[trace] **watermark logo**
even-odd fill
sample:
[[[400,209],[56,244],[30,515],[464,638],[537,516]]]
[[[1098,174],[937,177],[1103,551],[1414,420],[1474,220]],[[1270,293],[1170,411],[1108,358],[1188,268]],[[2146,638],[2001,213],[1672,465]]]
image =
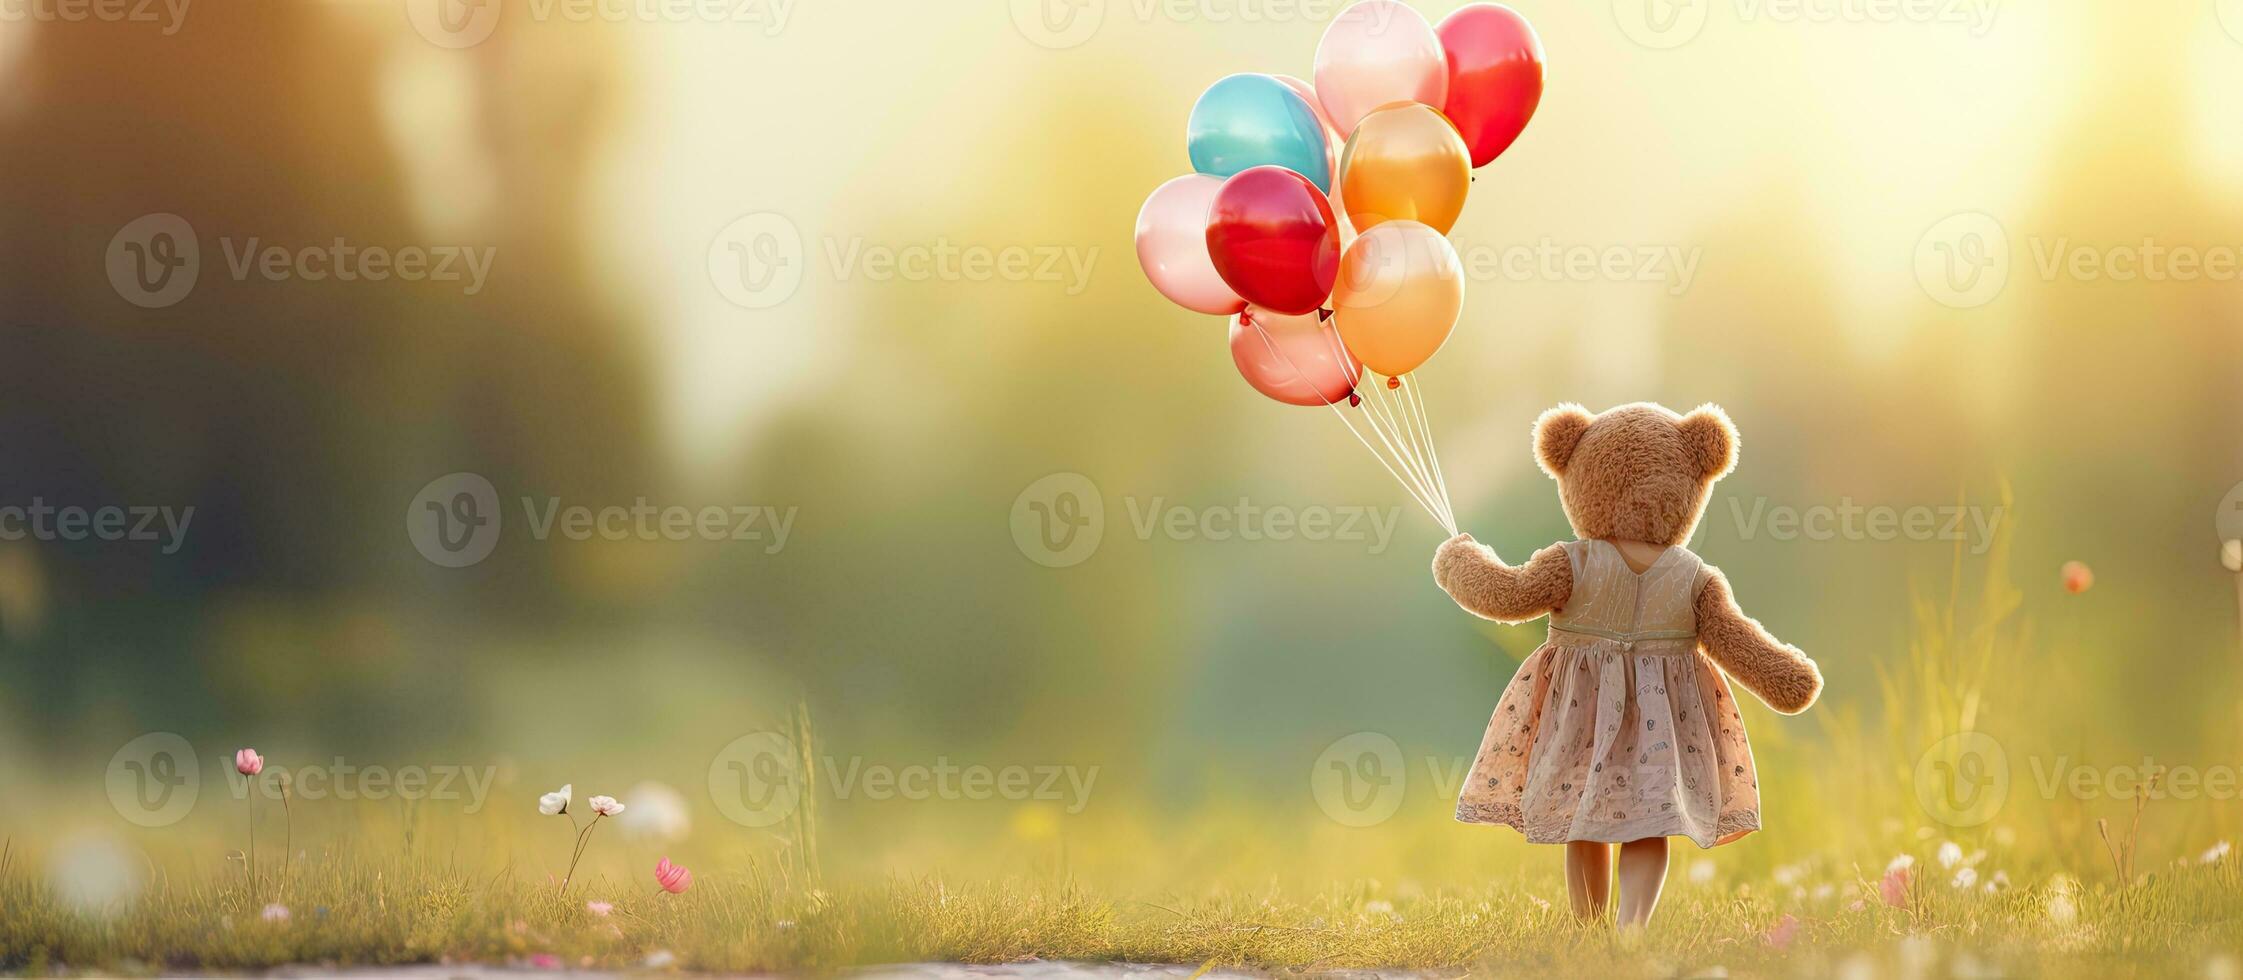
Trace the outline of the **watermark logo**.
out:
[[[364,246],[336,237],[327,243],[292,247],[272,243],[255,236],[238,239],[230,236],[217,238],[227,274],[233,281],[376,282],[388,281],[461,283],[463,295],[475,296],[485,288],[495,261],[495,248],[446,245]],[[203,266],[199,239],[193,227],[177,214],[158,213],[141,216],[123,227],[112,237],[105,254],[105,265],[112,288],[121,298],[142,308],[159,309],[181,302],[196,286]]]
[[[169,731],[144,734],[126,743],[113,756],[105,771],[105,790],[114,809],[124,819],[138,826],[154,828],[172,825],[185,817],[194,805],[199,792],[200,778],[196,754],[185,738]]]
[[[801,233],[789,218],[770,211],[741,216],[722,229],[711,243],[707,260],[711,281],[725,299],[745,309],[766,309],[787,301],[798,288],[804,275],[805,257]]]
[[[254,793],[267,800],[278,801],[288,798],[306,801],[342,800],[466,801],[461,813],[476,814],[486,805],[498,771],[495,765],[469,766],[455,764],[357,765],[338,755],[330,763],[291,767],[268,763],[258,775],[229,774],[228,787],[233,799],[244,800]]]
[[[166,37],[175,36],[182,28],[193,0],[0,0],[0,24],[21,23],[97,23],[160,24],[160,33]]]
[[[818,270],[835,282],[984,283],[1026,284],[1060,289],[1066,297],[1080,296],[1088,287],[1101,249],[1055,244],[989,244],[938,237],[930,241],[876,242],[861,236],[819,235],[807,244],[797,224],[782,214],[760,211],[732,221],[712,239],[706,256],[711,283],[730,302],[747,309],[768,309],[791,299],[808,273]]]
[[[1613,9],[1615,19],[1621,31],[1633,41],[1646,48],[1661,50],[1676,48],[1694,39],[1704,28],[1711,6],[1711,0],[1614,0]]]
[[[160,553],[169,556],[180,550],[196,510],[192,505],[176,509],[167,505],[97,506],[55,505],[35,496],[28,505],[0,505],[0,541],[32,540],[46,542],[160,542]]]
[[[2215,510],[2215,530],[2219,540],[2222,544],[2243,539],[2243,482],[2237,482],[2225,495]]]
[[[121,227],[109,243],[104,261],[112,288],[126,301],[143,308],[158,309],[177,304],[192,291],[200,272],[200,248],[194,228],[182,217],[171,213],[146,214]]]
[[[522,9],[530,22],[580,24],[739,24],[760,26],[767,37],[784,31],[796,0],[526,0]],[[449,49],[462,49],[482,43],[494,33],[501,16],[501,0],[408,0],[408,16],[415,30],[431,43]]]
[[[1914,266],[1918,283],[1930,298],[1950,308],[1968,309],[1986,305],[1999,295],[2007,284],[2012,256],[2006,230],[1998,220],[1983,212],[1965,212],[1952,215],[1931,226],[1920,238],[1915,249]]]
[[[707,780],[711,800],[725,817],[742,826],[757,828],[772,826],[790,817],[799,806],[806,786],[801,771],[800,755],[791,737],[773,732],[760,732],[742,736],[723,747],[712,760]]]
[[[1174,501],[1167,496],[1128,494],[1121,498],[1128,523],[1115,526],[1141,542],[1154,541],[1224,543],[1303,542],[1361,544],[1369,555],[1383,554],[1391,542],[1402,515],[1400,506],[1259,504],[1245,495],[1223,503],[1199,504]],[[1080,473],[1061,472],[1034,481],[1016,497],[1009,514],[1009,526],[1017,548],[1030,559],[1048,567],[1068,567],[1088,560],[1106,537],[1106,501],[1095,483]]]
[[[763,505],[702,506],[661,505],[639,496],[628,504],[593,505],[571,504],[559,497],[521,496],[523,526],[532,539],[541,543],[557,538],[569,541],[757,542],[767,555],[779,553],[787,543],[800,508]],[[441,477],[424,486],[408,505],[406,530],[416,549],[431,562],[449,568],[469,567],[485,559],[497,545],[503,521],[496,489],[480,475],[464,472]]]
[[[1837,506],[1817,505],[1802,508],[1789,505],[1771,505],[1766,497],[1754,497],[1749,509],[1740,497],[1729,498],[1729,509],[1740,540],[1752,540],[1763,535],[1774,541],[1851,541],[1967,542],[1971,555],[1981,555],[1990,548],[2006,514],[2006,506],[1981,507],[1964,505],[1895,507],[1887,505],[1861,505],[1850,497],[1841,497]]]
[[[1314,761],[1310,774],[1310,788],[1319,807],[1332,820],[1348,827],[1370,827],[1388,820],[1399,810],[1406,794],[1407,773],[1400,744],[1385,734],[1365,731],[1348,735],[1330,744]]]
[[[1954,308],[1972,308],[1993,301],[2017,270],[2042,283],[2151,284],[2235,283],[2243,280],[2243,246],[2226,243],[2175,242],[2150,236],[2124,240],[2081,240],[2065,234],[2033,233],[2022,235],[2029,266],[2013,263],[2011,238],[1999,220],[1978,211],[1949,216],[1928,230],[1918,242],[1915,259],[1918,282],[1934,300]]]
[[[1459,259],[1467,280],[1595,284],[1647,284],[1661,286],[1669,296],[1681,296],[1694,282],[1703,256],[1703,247],[1674,244],[1613,244],[1561,243],[1546,237],[1535,241],[1501,245],[1457,243]]]
[[[833,799],[877,802],[976,801],[1059,802],[1070,815],[1086,808],[1100,771],[1100,766],[962,764],[941,756],[928,763],[869,762],[862,756],[835,757],[820,756],[815,766],[825,774],[825,789]],[[798,746],[788,735],[759,731],[732,741],[715,755],[708,773],[709,796],[726,818],[751,828],[769,827],[790,818],[817,787],[806,774]]]
[[[430,562],[446,568],[461,568],[475,565],[489,556],[499,541],[502,519],[496,488],[483,476],[465,471],[444,475],[426,484],[412,500],[405,517],[407,533],[417,551]]]
[[[495,31],[502,13],[502,0],[407,0],[407,15],[413,29],[433,45],[449,49],[464,49],[481,43]]]
[[[1986,824],[1996,816],[2009,796],[2011,774],[2005,751],[1999,741],[1981,732],[1959,732],[1942,738],[1921,755],[1914,768],[1913,788],[1920,807],[1931,817],[1951,827],[1964,828]]]
[[[1094,482],[1080,473],[1062,472],[1045,476],[1024,488],[1011,506],[1009,523],[1014,543],[1023,555],[1045,567],[1062,568],[1080,564],[1095,553],[1104,536],[1105,520],[1103,496]]]
[[[1998,0],[1731,0],[1732,15],[1738,22],[1748,24],[1888,26],[1905,24],[1960,28],[1973,37],[1983,37],[1994,28],[1998,14]],[[1622,32],[1641,46],[1658,50],[1674,49],[1699,37],[1714,6],[1713,0],[1614,0],[1614,16]]]
[[[1054,51],[1073,48],[1088,42],[1110,18],[1123,18],[1141,24],[1156,23],[1256,26],[1295,23],[1329,23],[1356,0],[1007,0],[1015,30],[1032,43]],[[1368,34],[1383,36],[1394,18],[1389,7],[1368,7],[1357,16],[1368,15]]]
[[[1009,0],[1010,11],[1015,28],[1031,42],[1048,49],[1061,50],[1077,47],[1091,39],[1102,26],[1107,0]]]

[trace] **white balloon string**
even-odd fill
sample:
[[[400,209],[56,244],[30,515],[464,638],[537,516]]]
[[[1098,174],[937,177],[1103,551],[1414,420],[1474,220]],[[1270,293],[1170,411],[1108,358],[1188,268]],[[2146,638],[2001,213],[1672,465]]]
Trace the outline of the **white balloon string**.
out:
[[[1438,523],[1448,526],[1445,517],[1414,465],[1411,456],[1402,448],[1391,419],[1382,415],[1377,409],[1376,394],[1365,398],[1363,421],[1392,456],[1398,469],[1397,478],[1403,480],[1421,500]]]
[[[1430,427],[1430,415],[1425,406],[1420,379],[1413,373],[1405,380],[1417,405],[1419,419],[1425,430],[1427,446],[1438,490],[1445,510],[1450,514],[1452,527],[1454,523],[1453,499],[1447,487]]]
[[[1410,464],[1429,498],[1435,501],[1442,511],[1442,522],[1444,527],[1454,526],[1453,515],[1436,492],[1430,470],[1418,436],[1408,419],[1401,397],[1374,386],[1375,397],[1384,420],[1395,436],[1397,443],[1404,447]]]
[[[1428,488],[1442,505],[1445,512],[1453,519],[1446,496],[1439,488],[1439,481],[1432,476],[1430,434],[1414,396],[1411,379],[1405,376],[1397,398],[1414,442],[1427,473]]]
[[[1453,525],[1433,503],[1429,492],[1422,493],[1415,483],[1401,472],[1367,440],[1335,402],[1323,396],[1321,389],[1314,385],[1289,355],[1277,347],[1257,320],[1248,317],[1247,322],[1255,328],[1256,334],[1268,351],[1286,363],[1300,381],[1318,394],[1325,404],[1357,440],[1437,523],[1454,534]],[[1385,434],[1380,433],[1381,443],[1386,442]],[[1365,424],[1371,424],[1367,414]]]
[[[1421,485],[1430,489],[1424,478],[1425,474],[1415,456],[1414,447],[1410,447],[1402,437],[1401,429],[1391,409],[1382,385],[1374,382],[1370,385],[1370,393],[1366,398],[1368,414],[1376,421],[1382,424],[1384,431],[1392,436],[1397,448],[1397,458],[1401,459]]]

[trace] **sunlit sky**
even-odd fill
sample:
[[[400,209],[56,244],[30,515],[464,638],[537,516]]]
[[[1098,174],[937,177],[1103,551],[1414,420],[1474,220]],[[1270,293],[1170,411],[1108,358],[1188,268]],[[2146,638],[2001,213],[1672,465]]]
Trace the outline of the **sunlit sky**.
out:
[[[610,93],[588,107],[607,136],[585,215],[604,294],[645,328],[670,447],[687,470],[723,463],[754,441],[760,422],[824,372],[851,369],[863,300],[892,283],[833,281],[820,250],[856,240],[901,245],[949,234],[997,244],[1049,241],[1102,251],[1099,282],[1137,284],[1126,216],[1158,181],[1185,169],[1181,123],[1199,89],[1230,71],[1257,70],[1307,76],[1322,20],[1210,20],[1209,8],[1114,4],[1086,44],[1052,51],[1023,36],[1003,4],[794,6],[775,35],[769,23],[565,25],[532,31],[504,57],[583,62],[603,74]],[[1856,354],[1874,358],[1938,317],[1914,282],[1910,258],[1927,227],[1959,211],[2017,217],[2044,192],[2060,134],[2128,99],[2180,100],[2171,115],[2205,180],[2227,195],[2243,151],[2243,129],[2233,125],[2243,52],[2209,3],[2101,7],[1998,4],[1988,24],[1779,21],[1749,5],[1715,4],[1699,35],[1671,51],[1643,48],[1618,27],[1608,3],[1517,3],[1541,32],[1551,67],[1548,93],[1526,140],[1480,178],[1458,240],[1693,248],[1742,216],[1794,215],[1805,250],[1796,273],[1829,283]],[[488,167],[474,140],[479,109],[462,54],[422,44],[402,22],[353,5],[351,12],[398,47],[380,84],[399,157],[432,236],[472,228],[489,200]],[[1535,344],[1534,331],[1562,323],[1600,349],[1594,371],[1618,394],[1659,374],[1658,322],[1672,301],[1653,287],[1536,283],[1471,295],[1466,316],[1517,325],[1499,342]],[[797,297],[773,310],[740,309],[709,284],[709,243],[734,218],[767,210],[787,216],[803,235],[810,265]],[[1072,230],[1023,219],[1038,197],[1083,195],[1122,220]],[[1003,318],[941,328],[978,331],[994,347],[1050,324]],[[1018,196],[1027,210],[989,209],[991,197]],[[0,29],[0,67],[20,32]],[[1459,332],[1466,353],[1494,338]],[[1431,20],[1456,4],[1417,4]]]

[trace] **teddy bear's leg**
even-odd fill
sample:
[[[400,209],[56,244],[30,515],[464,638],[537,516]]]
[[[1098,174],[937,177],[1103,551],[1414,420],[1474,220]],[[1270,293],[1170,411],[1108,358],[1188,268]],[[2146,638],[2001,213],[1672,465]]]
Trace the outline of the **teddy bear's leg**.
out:
[[[1640,928],[1648,923],[1659,900],[1669,865],[1668,841],[1664,836],[1627,842],[1620,845],[1618,861],[1619,891],[1619,923],[1622,928]]]
[[[1565,844],[1565,865],[1573,911],[1578,918],[1587,921],[1602,920],[1609,906],[1612,874],[1610,845],[1602,842],[1572,841]]]

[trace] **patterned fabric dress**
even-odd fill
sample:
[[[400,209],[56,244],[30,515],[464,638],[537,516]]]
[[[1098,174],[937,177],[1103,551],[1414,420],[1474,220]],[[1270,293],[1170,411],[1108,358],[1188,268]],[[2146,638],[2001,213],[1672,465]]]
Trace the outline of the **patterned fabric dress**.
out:
[[[1701,560],[1682,547],[1671,547],[1641,573],[1631,570],[1616,545],[1595,539],[1565,543],[1574,579],[1566,607],[1552,614],[1550,639],[1519,668],[1497,705],[1456,807],[1459,821],[1511,825],[1536,844],[1576,841],[1620,842],[1681,835],[1706,848],[1731,841],[1760,828],[1757,776],[1734,695],[1721,671],[1696,647],[1695,599],[1706,574]]]

